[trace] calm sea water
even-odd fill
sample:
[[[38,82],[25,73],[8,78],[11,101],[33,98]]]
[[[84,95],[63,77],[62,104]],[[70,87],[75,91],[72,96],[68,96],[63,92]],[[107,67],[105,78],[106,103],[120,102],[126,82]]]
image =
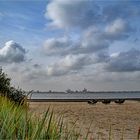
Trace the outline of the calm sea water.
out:
[[[120,98],[121,100],[121,98],[128,99],[140,99],[140,92],[114,92],[116,93],[112,92],[108,92],[110,93],[105,92],[95,93],[97,92],[91,93],[92,92],[87,93],[89,92],[85,93],[70,93],[60,92],[56,93],[55,91],[55,93],[41,92],[34,92],[31,97],[31,99],[116,99]]]

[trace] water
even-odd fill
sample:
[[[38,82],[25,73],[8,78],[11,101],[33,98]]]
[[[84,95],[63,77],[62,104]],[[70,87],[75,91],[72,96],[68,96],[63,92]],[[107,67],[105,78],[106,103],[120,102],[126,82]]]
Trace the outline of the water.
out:
[[[140,91],[127,92],[123,91],[125,92],[90,92],[82,93],[84,92],[78,93],[73,93],[57,92],[51,92],[53,93],[47,92],[34,92],[31,97],[31,99],[53,99],[51,100],[56,99],[61,99],[59,100],[64,99],[64,100],[66,99],[70,99],[72,100],[77,99],[81,99],[79,100],[84,99],[139,99],[140,101]]]

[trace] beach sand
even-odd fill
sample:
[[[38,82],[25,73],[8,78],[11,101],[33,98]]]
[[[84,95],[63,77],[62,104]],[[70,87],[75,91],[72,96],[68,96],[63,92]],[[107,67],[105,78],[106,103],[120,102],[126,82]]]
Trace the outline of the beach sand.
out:
[[[87,132],[89,132],[89,136],[88,139],[91,140],[108,140],[109,138],[109,133],[111,133],[112,140],[121,140],[123,136],[123,140],[137,140],[138,130],[140,126],[140,102],[136,101],[126,101],[125,103],[120,105],[114,103],[108,104],[110,105],[105,105],[101,103],[97,103],[96,105],[90,105],[86,103],[78,102],[31,102],[30,105],[30,111],[38,115],[40,115],[47,110],[49,106],[54,109],[53,110],[55,115],[59,116],[63,114],[65,122],[69,124],[75,124],[76,126],[76,130],[78,130],[82,129],[81,132],[81,136],[86,135]]]

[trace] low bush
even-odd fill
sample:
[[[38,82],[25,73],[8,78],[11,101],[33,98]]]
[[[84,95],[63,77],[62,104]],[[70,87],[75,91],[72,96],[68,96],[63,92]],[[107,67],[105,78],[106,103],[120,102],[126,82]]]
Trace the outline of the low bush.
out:
[[[25,96],[25,92],[22,90],[18,88],[17,90],[15,87],[11,86],[11,79],[7,77],[7,76],[2,70],[1,68],[0,70],[0,92],[1,96],[5,96],[9,98],[9,99],[14,101],[19,104],[22,104],[24,100]]]

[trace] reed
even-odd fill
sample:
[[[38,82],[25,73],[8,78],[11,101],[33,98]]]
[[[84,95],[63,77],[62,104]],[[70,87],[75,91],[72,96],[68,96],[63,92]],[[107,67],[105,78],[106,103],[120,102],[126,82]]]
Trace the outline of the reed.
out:
[[[54,115],[52,110],[51,112],[49,108],[44,115],[40,118],[35,116],[29,112],[28,111],[28,106],[26,105],[18,105],[14,103],[16,102],[11,101],[5,97],[0,97],[0,139],[16,139],[33,140],[37,139],[56,140],[60,140],[64,139],[73,140],[77,140],[78,138],[78,134],[77,136],[75,129],[69,130],[63,122],[63,117],[56,119]]]

